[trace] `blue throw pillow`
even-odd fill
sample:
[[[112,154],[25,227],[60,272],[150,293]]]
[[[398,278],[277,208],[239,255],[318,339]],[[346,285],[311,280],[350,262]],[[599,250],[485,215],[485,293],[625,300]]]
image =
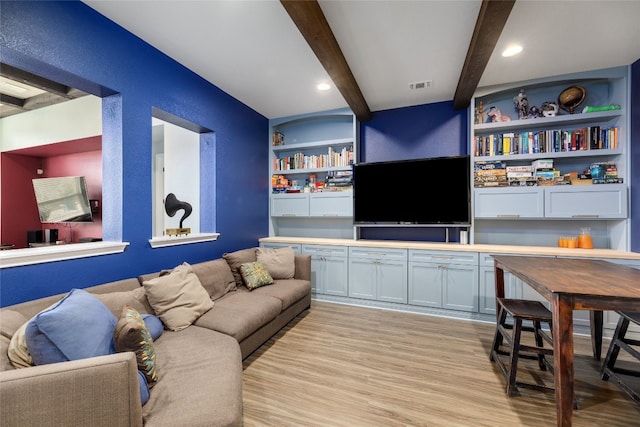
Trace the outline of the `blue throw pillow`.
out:
[[[145,324],[151,335],[152,340],[154,341],[162,335],[164,328],[162,321],[157,316],[149,314],[140,314]]]
[[[144,405],[146,404],[150,397],[150,391],[144,374],[140,371],[138,371],[139,389],[140,390],[141,404]]]
[[[30,320],[25,331],[27,345],[34,364],[39,365],[87,358],[115,353],[114,338],[114,332],[117,319],[106,306],[97,298],[91,294],[81,289],[73,289],[62,299]]]

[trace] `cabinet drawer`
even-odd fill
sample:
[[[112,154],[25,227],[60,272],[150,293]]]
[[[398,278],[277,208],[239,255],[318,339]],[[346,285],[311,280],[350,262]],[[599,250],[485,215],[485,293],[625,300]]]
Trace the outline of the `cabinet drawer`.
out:
[[[545,216],[559,218],[627,218],[627,194],[625,184],[600,184],[602,185],[582,186],[558,186],[545,188]]]
[[[349,217],[353,216],[353,199],[351,191],[346,191],[344,192],[337,192],[315,193],[310,194],[309,203],[310,216],[323,217]]]
[[[416,250],[409,250],[408,257],[409,262],[435,262],[439,264],[453,264],[478,265],[478,254],[473,252],[438,251]]]
[[[407,249],[390,249],[384,248],[362,247],[349,247],[349,257],[352,258],[380,259],[389,260],[398,260],[407,261]]]
[[[496,219],[541,218],[544,216],[544,202],[543,189],[538,187],[524,187],[522,188],[493,188],[475,189],[474,194],[474,214],[475,218],[498,218]]]
[[[310,245],[302,245],[302,253],[312,255],[324,256],[328,257],[330,256],[347,257],[348,254],[347,247],[343,246],[332,246]]]
[[[260,246],[261,247],[265,248],[274,249],[286,247],[291,247],[295,253],[302,253],[301,250],[301,246],[300,244],[280,243],[276,243],[270,242],[272,243],[261,243]]]
[[[309,194],[299,193],[301,194],[285,194],[271,195],[271,216],[309,216]]]

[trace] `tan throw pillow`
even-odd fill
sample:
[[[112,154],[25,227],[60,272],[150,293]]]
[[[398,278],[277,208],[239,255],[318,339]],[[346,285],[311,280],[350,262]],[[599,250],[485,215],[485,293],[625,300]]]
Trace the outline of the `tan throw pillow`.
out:
[[[121,315],[115,327],[114,336],[115,348],[117,352],[123,352],[130,351],[135,353],[137,361],[138,369],[145,376],[149,388],[153,387],[158,380],[156,362],[156,357],[154,345],[151,335],[144,322],[140,314],[136,309],[126,305],[122,310]]]
[[[250,248],[237,251],[231,253],[227,253],[223,254],[223,257],[228,264],[231,269],[233,275],[235,279],[237,286],[243,286],[244,282],[243,283],[242,277],[239,270],[241,265],[248,262],[253,262],[257,261],[256,254],[256,248]]]
[[[153,309],[148,303],[144,288],[141,285],[140,287],[130,291],[120,291],[94,295],[106,305],[116,318],[120,317],[122,310],[125,305],[128,305],[134,308],[140,313],[153,314]]]
[[[199,317],[213,307],[213,302],[188,263],[175,267],[170,274],[142,282],[149,302],[156,314],[162,321],[168,329],[175,331],[181,330],[189,326]]]
[[[281,248],[258,248],[256,252],[257,257],[257,261],[262,262],[266,267],[269,273],[273,279],[289,279],[294,277],[295,271],[295,253],[291,247],[285,247]]]
[[[16,368],[24,368],[34,366],[34,363],[30,355],[26,342],[26,337],[25,332],[28,322],[25,322],[14,334],[11,339],[8,350],[8,357],[12,365]]]
[[[235,279],[227,262],[223,259],[215,259],[217,260],[208,261],[192,265],[193,272],[197,275],[202,285],[207,291],[212,300],[218,299],[231,291],[235,290],[237,286]]]
[[[252,290],[263,286],[272,284],[273,280],[266,268],[261,262],[248,262],[250,263],[245,263],[240,266],[240,271],[245,284],[248,289]]]

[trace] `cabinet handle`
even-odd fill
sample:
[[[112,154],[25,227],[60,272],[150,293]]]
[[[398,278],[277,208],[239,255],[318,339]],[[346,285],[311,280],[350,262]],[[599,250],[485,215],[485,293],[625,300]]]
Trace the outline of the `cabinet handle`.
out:
[[[518,214],[498,214],[497,217],[500,218],[518,218],[521,216]]]
[[[571,216],[573,217],[571,218],[597,218],[600,216],[597,214],[576,214]]]
[[[326,213],[324,214],[323,215],[323,216],[328,217],[335,217],[340,216],[336,213]]]
[[[296,214],[290,213],[285,213],[281,216],[296,216]]]
[[[453,256],[435,255],[433,255],[432,258],[434,259],[451,260],[453,259]]]

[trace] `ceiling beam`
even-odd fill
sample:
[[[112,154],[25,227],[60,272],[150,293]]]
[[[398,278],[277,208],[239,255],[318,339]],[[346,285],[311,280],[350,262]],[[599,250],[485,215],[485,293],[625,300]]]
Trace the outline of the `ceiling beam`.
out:
[[[516,0],[483,0],[478,16],[463,68],[460,75],[453,102],[455,110],[464,109],[468,107],[495,47]]]
[[[281,0],[281,3],[305,39],[358,119],[363,122],[371,119],[372,114],[352,73],[336,39],[323,13],[317,0],[302,1],[298,0]]]

